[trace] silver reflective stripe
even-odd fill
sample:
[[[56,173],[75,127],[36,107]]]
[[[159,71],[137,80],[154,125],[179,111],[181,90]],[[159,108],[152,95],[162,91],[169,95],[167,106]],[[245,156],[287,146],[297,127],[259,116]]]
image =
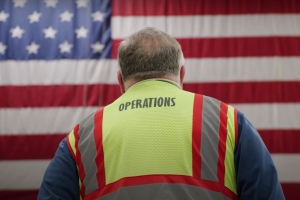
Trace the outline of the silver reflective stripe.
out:
[[[208,190],[195,186],[181,184],[158,183],[156,184],[139,185],[137,186],[123,187],[114,192],[97,199],[100,200],[197,200],[201,199],[206,200],[231,200],[229,198],[220,193]]]
[[[97,150],[95,145],[94,136],[94,114],[96,113],[93,113],[84,120],[79,124],[79,129],[78,134],[80,138],[78,142],[78,147],[81,154],[82,163],[84,168],[85,173],[86,175],[83,181],[84,185],[86,189],[86,194],[88,194],[93,191],[97,189],[98,189],[98,183],[96,175],[97,171],[97,166],[95,160],[97,154]]]
[[[201,139],[200,152],[202,158],[201,165],[201,179],[206,180],[218,182],[217,172],[218,158],[219,133],[220,123],[220,104],[221,102],[215,99],[208,97],[204,96],[203,100],[202,123]]]

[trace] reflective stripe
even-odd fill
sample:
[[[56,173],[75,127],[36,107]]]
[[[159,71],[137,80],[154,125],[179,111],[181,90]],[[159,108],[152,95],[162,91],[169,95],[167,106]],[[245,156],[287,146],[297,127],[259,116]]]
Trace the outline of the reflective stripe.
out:
[[[84,169],[84,171],[86,175],[83,180],[84,185],[86,189],[85,193],[86,195],[95,190],[98,189],[98,184],[96,174],[97,170],[97,166],[95,160],[97,154],[97,150],[95,145],[94,134],[94,113],[85,118],[86,119],[81,122],[80,121],[78,134],[79,136],[78,147],[81,154],[81,158]]]
[[[226,143],[226,147],[225,164],[225,176],[224,185],[237,195],[236,180],[236,175],[234,163],[234,158],[235,140],[236,136],[235,125],[235,118],[236,109],[231,106],[228,105],[228,110],[227,114],[228,118],[227,127],[228,131]]]
[[[200,152],[201,134],[202,116],[203,100],[203,96],[198,94],[195,94],[194,98],[193,117],[193,123],[192,138],[192,142],[193,170],[193,177],[199,179],[201,175],[201,157]]]
[[[75,143],[74,128],[67,137],[67,144],[70,151],[75,161],[76,161],[76,152]],[[82,183],[81,182],[80,177],[79,179],[79,189],[81,190]],[[78,168],[77,161],[76,163],[77,171],[79,171]],[[81,194],[80,196],[80,200],[82,200]]]
[[[154,199],[187,200],[201,199],[210,200],[231,200],[227,197],[221,193],[204,189],[199,187],[183,184],[156,183],[158,184],[152,184],[124,187],[120,188],[115,192],[108,194],[102,197],[98,198],[98,200],[112,200],[110,199],[119,200],[127,200]]]
[[[220,104],[221,102],[215,99],[208,97],[204,96],[203,100],[202,123],[201,141],[200,152],[202,158],[201,165],[201,179],[213,181],[218,182],[217,172],[218,160],[219,156],[218,155],[219,135],[220,121]]]
[[[94,122],[95,126],[94,131],[94,136],[96,144],[97,151],[97,155],[95,159],[95,161],[97,165],[97,171],[96,175],[98,182],[98,188],[101,188],[105,186],[106,185],[106,181],[105,172],[104,162],[103,135],[103,116],[104,108],[97,110],[94,117]]]
[[[75,141],[74,130],[72,130],[68,136],[67,139],[67,143],[70,151],[74,159],[75,159],[76,153],[75,145]]]
[[[80,197],[81,198],[85,199],[85,188],[84,184],[81,184],[83,179],[84,179],[85,175],[84,169],[83,166],[81,159],[81,153],[78,148],[79,134],[78,136],[79,127],[79,123],[74,129],[73,131],[75,139],[75,144],[76,154],[75,159],[77,166],[79,178]]]

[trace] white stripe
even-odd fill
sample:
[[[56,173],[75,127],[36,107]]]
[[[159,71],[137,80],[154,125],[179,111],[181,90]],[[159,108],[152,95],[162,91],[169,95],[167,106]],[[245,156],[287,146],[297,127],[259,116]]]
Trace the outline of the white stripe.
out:
[[[224,58],[202,59],[186,59],[186,75],[184,80],[186,83],[193,82],[230,82],[239,81],[243,82],[250,81],[283,81],[300,80],[300,70],[299,65],[300,61],[300,57],[253,57],[251,58]]]
[[[120,16],[112,17],[112,39],[123,39],[140,29],[146,27],[155,27],[167,33],[176,38],[188,38],[211,37],[228,37],[267,36],[293,36],[300,35],[300,15],[296,14],[255,14],[251,15],[215,15],[207,16],[209,15],[201,16],[155,16],[121,17]]]
[[[238,104],[232,105],[242,112],[253,125],[257,129],[263,130],[264,129],[300,129],[300,125],[299,121],[300,117],[300,103],[278,104],[265,104]]]
[[[40,60],[22,61],[9,61],[0,61],[0,85],[49,85],[72,84],[95,84],[100,83],[113,84],[117,84],[117,73],[118,67],[117,60],[76,60],[44,61]],[[184,79],[185,83],[206,82],[218,82],[249,81],[291,81],[300,79],[300,57],[254,57],[250,58],[226,58],[186,59],[186,75]]]
[[[90,114],[96,111],[100,107],[75,107],[77,108],[69,107],[59,107],[57,108],[42,108],[34,109],[30,108],[10,109],[0,109],[0,134],[37,134],[60,133],[68,133],[82,120]]]
[[[286,182],[290,183],[297,182],[299,183],[300,181],[300,155],[298,154],[272,154],[272,158],[276,167],[278,174],[278,175],[280,182]]]
[[[82,119],[98,109],[100,107],[59,107],[57,108],[31,108],[9,109],[0,109],[0,134],[37,134],[60,133],[69,133]],[[299,121],[300,117],[300,104],[294,103],[288,104],[240,104],[232,105],[235,107],[245,114],[245,115],[254,126],[256,129],[300,129],[300,125]]]
[[[0,168],[1,171],[0,176],[0,180],[6,180],[4,181],[0,181],[0,190],[11,189],[9,190],[28,189],[39,189],[44,174],[46,169],[50,162],[50,160],[40,160],[36,161],[26,160],[24,161],[0,161]],[[272,154],[273,160],[276,166],[280,182],[300,182],[300,175],[299,171],[300,167],[300,154]]]
[[[12,190],[25,189],[23,190],[30,189],[39,189],[42,182],[43,176],[50,162],[50,160],[39,160],[33,161],[26,160],[22,161],[1,161],[0,164],[0,169],[1,173],[0,174],[0,190]]]
[[[98,60],[94,59],[92,60],[54,60],[50,61],[42,60],[16,61],[12,60],[2,61],[0,63],[0,85],[43,85],[66,84],[80,84],[103,83],[117,83],[117,78],[116,80],[118,65],[116,60],[108,60],[104,59]]]

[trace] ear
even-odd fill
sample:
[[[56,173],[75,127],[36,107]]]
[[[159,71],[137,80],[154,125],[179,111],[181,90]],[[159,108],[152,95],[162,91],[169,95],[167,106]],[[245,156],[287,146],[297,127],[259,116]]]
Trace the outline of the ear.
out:
[[[118,80],[121,92],[123,95],[125,92],[125,88],[122,76],[120,70],[118,70],[117,75]]]
[[[182,66],[180,70],[180,84],[182,88],[183,86],[183,81],[185,74],[185,66]]]

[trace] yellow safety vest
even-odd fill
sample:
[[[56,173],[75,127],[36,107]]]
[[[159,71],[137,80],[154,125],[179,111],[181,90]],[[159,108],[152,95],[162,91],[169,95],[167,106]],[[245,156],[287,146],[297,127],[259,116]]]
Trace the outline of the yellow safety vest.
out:
[[[170,83],[158,80],[149,80],[135,85],[113,103],[93,113],[78,124],[68,136],[67,141],[68,146],[76,162],[79,176],[80,194],[81,199],[119,200],[140,199],[225,199],[237,199],[236,176],[234,161],[234,151],[237,139],[237,110],[230,106],[213,98],[184,91]]]

